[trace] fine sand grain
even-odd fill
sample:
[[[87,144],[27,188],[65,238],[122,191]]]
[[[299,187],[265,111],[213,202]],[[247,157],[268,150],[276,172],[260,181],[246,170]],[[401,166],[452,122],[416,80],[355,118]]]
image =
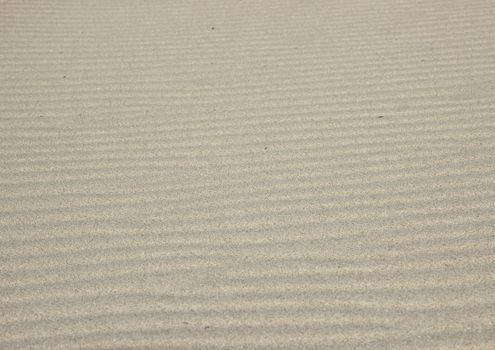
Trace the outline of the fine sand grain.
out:
[[[131,0],[39,1],[3,0],[0,9],[0,349],[495,349],[495,4],[493,0],[240,1],[143,1]]]

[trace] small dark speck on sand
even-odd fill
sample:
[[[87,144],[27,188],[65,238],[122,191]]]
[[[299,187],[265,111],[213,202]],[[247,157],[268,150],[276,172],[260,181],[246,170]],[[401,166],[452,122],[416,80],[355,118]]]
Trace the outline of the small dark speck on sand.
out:
[[[211,327],[209,326],[205,326],[204,329],[209,329]]]
[[[64,74],[63,78],[65,79],[66,77]]]
[[[211,30],[215,30],[215,27],[211,27]]]
[[[378,118],[383,118],[383,116],[378,116]]]
[[[267,148],[269,147],[264,147],[265,150],[269,149]]]

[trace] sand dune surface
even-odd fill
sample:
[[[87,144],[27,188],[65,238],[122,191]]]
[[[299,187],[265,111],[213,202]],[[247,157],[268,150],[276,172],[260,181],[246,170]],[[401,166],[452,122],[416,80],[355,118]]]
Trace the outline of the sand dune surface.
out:
[[[434,0],[280,1],[138,1],[134,0],[36,1],[0,1],[0,349],[494,349],[495,341],[495,2],[487,0],[459,1]]]

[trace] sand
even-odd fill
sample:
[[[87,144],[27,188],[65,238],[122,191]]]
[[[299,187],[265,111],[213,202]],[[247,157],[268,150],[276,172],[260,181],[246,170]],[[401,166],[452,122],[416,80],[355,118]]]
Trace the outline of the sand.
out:
[[[491,0],[457,1],[404,0],[330,1],[4,1],[0,2],[0,349],[495,349],[495,3]]]

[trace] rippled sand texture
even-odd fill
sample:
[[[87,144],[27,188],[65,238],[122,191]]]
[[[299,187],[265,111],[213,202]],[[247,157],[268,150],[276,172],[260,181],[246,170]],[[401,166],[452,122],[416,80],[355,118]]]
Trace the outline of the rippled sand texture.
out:
[[[0,15],[0,349],[495,349],[495,2],[491,0],[457,1],[406,0],[328,1],[1,1]]]

